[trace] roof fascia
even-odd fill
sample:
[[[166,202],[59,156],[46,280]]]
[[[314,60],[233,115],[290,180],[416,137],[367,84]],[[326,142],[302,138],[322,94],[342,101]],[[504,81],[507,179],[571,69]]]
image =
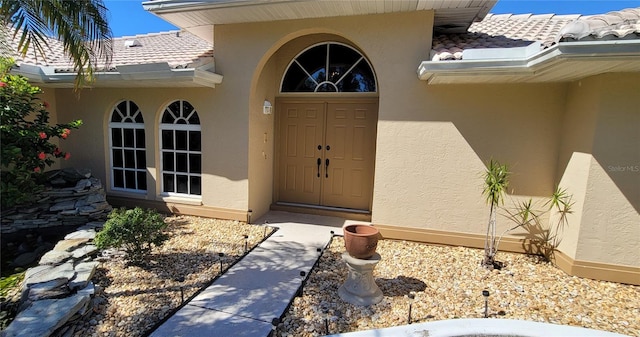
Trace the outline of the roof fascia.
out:
[[[109,82],[120,82],[133,81],[147,83],[152,87],[159,81],[172,81],[175,86],[179,87],[184,83],[195,83],[200,86],[215,88],[215,85],[222,83],[223,76],[210,71],[212,65],[207,65],[197,68],[175,69],[170,68],[167,63],[158,63],[154,64],[149,64],[116,66],[117,71],[109,72],[95,72],[96,80],[93,86],[98,87]],[[13,68],[12,73],[24,76],[33,83],[53,85],[64,87],[73,87],[75,80],[76,73],[56,73],[53,67],[49,67],[29,65],[25,65]]]
[[[278,0],[265,2],[264,0],[210,0],[206,1],[192,0],[151,0],[142,2],[143,9],[147,11],[161,13],[199,9],[227,8],[244,6],[257,5],[291,2],[295,0]]]
[[[422,61],[417,70],[419,80],[431,81],[435,77],[441,75],[472,76],[494,75],[523,75],[534,76],[541,69],[550,67],[562,60],[573,59],[596,58],[603,61],[608,59],[615,60],[622,58],[637,59],[640,55],[640,40],[611,40],[607,41],[569,42],[562,42],[531,56],[520,59],[504,59],[441,61]]]
[[[195,68],[193,74],[193,82],[205,86],[215,88],[215,84],[222,84],[223,76],[219,74],[207,70]]]

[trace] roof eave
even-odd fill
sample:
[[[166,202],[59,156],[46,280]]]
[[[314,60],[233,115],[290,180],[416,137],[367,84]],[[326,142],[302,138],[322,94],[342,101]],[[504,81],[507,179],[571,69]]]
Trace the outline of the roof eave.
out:
[[[148,1],[144,1],[142,4],[144,10],[152,12],[168,12],[181,11],[193,9],[207,9],[224,8],[246,6],[266,4],[264,0],[210,0],[206,1],[192,0],[152,0]],[[297,0],[279,0],[275,1],[271,1],[268,3],[282,3],[291,2]]]
[[[434,25],[448,32],[464,32],[473,22],[483,19],[498,0],[468,0],[450,1],[406,0],[402,1],[392,0],[365,1],[359,0],[326,1],[318,0],[148,0],[142,3],[144,9],[168,22],[176,26],[189,31],[208,41],[212,40],[212,26],[220,24],[232,24],[256,22],[267,22],[285,20],[300,20],[365,15],[420,11],[434,11]]]
[[[595,75],[605,72],[600,69],[592,69],[588,67],[576,67],[575,71],[566,76],[541,76],[543,75],[563,70],[567,62],[579,62],[586,61],[611,62],[612,67],[606,67],[606,72],[627,71],[630,67],[635,71],[640,71],[640,40],[611,40],[607,41],[571,42],[562,42],[531,56],[518,59],[463,60],[455,61],[423,61],[418,68],[418,79],[426,81],[430,84],[453,83],[485,83],[544,82],[557,82],[568,81]],[[613,64],[620,64],[620,60],[626,60],[624,67],[614,66]]]
[[[100,72],[95,73],[95,80],[90,87],[208,87],[213,88],[217,85],[222,83],[223,76],[210,71],[210,67],[175,69],[169,68],[168,64],[164,64],[116,66],[116,71]],[[72,72],[56,73],[52,67],[23,65],[15,68],[12,72],[26,77],[30,82],[49,87],[58,87],[69,88],[74,86],[76,74]]]

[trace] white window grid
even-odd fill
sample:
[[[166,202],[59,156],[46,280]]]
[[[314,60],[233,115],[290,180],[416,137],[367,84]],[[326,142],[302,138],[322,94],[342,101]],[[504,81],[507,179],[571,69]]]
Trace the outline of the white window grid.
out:
[[[138,188],[143,183],[139,181],[140,177],[139,173],[143,173],[142,175],[146,180],[146,167],[139,168],[137,152],[142,151],[146,154],[146,149],[137,147],[138,142],[136,130],[143,130],[142,136],[144,137],[144,123],[140,123],[135,120],[141,112],[138,108],[136,111],[131,111],[131,101],[125,101],[126,111],[121,111],[118,107],[122,102],[116,104],[109,119],[109,149],[111,184],[111,190],[135,193],[146,193],[146,188],[142,189]],[[123,174],[123,183],[124,187],[115,186],[116,179],[115,175],[116,170],[120,170],[126,172],[133,172],[133,176],[135,188],[128,188],[127,173]],[[124,135],[125,137],[125,130],[133,130],[133,146],[125,146]],[[125,159],[125,151],[133,151],[134,167],[127,167]],[[120,150],[122,157],[122,167],[115,167],[114,150]],[[113,132],[115,128],[120,130],[120,142],[121,146],[114,146]],[[118,114],[122,122],[111,122],[114,113]],[[147,185],[145,180],[144,185]],[[133,103],[134,106],[138,106]]]
[[[186,150],[181,150],[175,149],[176,137],[176,131],[196,132],[200,132],[201,137],[201,128],[200,124],[177,124],[179,121],[188,123],[189,118],[193,115],[197,113],[195,109],[187,116],[182,116],[182,111],[172,111],[169,108],[170,104],[165,110],[161,119],[168,113],[173,119],[173,123],[160,123],[159,144],[161,170],[160,175],[161,195],[166,196],[184,197],[189,198],[200,199],[202,190],[202,173],[191,173],[192,169],[189,162],[190,155],[199,155],[201,159],[202,151],[190,150],[190,138],[187,134],[187,141]],[[171,131],[174,145],[174,149],[163,149],[163,131]],[[187,193],[177,193],[178,176],[187,176]],[[181,172],[176,170],[178,166],[177,159],[179,154],[184,154],[187,160],[186,167],[186,172]],[[173,166],[174,170],[167,170],[164,166],[165,153],[173,153]],[[194,177],[200,179],[200,194],[192,194],[190,181],[191,182]],[[173,176],[173,192],[167,192],[164,178],[165,174],[169,174]],[[184,101],[180,101],[180,109],[182,110]]]

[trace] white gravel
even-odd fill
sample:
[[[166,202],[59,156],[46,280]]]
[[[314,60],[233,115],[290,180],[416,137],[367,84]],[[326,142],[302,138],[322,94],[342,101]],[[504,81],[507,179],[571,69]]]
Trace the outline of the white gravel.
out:
[[[337,236],[321,258],[317,267],[311,274],[302,296],[295,299],[277,332],[277,336],[317,336],[326,334],[325,318],[329,326],[329,333],[349,332],[381,328],[408,324],[409,293],[415,293],[415,300],[412,305],[412,322],[421,322],[459,318],[484,318],[484,304],[483,290],[489,290],[488,304],[490,317],[527,320],[577,326],[636,336],[640,336],[640,287],[573,277],[535,256],[498,252],[497,259],[506,263],[506,267],[500,271],[489,271],[480,266],[484,250],[459,247],[435,246],[411,242],[384,240],[379,242],[377,252],[383,257],[374,271],[374,278],[385,296],[380,303],[367,307],[359,307],[340,300],[337,291],[347,277],[347,269],[340,256],[344,251],[344,240]]]
[[[340,255],[344,252],[344,240],[336,236],[310,275],[302,296],[295,299],[276,332],[276,336],[318,336],[326,334],[325,317],[331,333],[366,330],[407,324],[410,292],[416,294],[412,308],[412,321],[419,322],[457,318],[478,318],[484,316],[483,290],[489,290],[489,312],[491,317],[519,319],[572,325],[640,336],[640,287],[572,277],[537,257],[499,252],[497,258],[507,264],[502,271],[489,271],[479,266],[483,254],[482,250],[457,247],[432,246],[418,243],[383,240],[379,242],[378,251],[383,258],[374,271],[374,278],[385,296],[381,302],[369,307],[358,307],[342,301],[336,293],[348,274]],[[119,258],[102,262],[93,280],[100,286],[93,307],[94,313],[76,326],[72,336],[143,336],[156,324],[181,304],[180,286],[186,299],[208,284],[220,271],[218,252],[225,253],[223,269],[242,255],[244,248],[244,235],[248,235],[249,248],[260,242],[265,234],[265,227],[236,222],[185,216],[168,217],[171,240],[153,253],[151,265],[147,268],[127,267]],[[183,275],[185,282],[175,281]]]
[[[264,226],[250,225],[241,222],[202,218],[189,216],[174,216],[166,219],[169,224],[167,231],[171,238],[159,248],[154,249],[148,266],[143,268],[135,266],[127,266],[122,259],[114,258],[101,263],[92,281],[99,286],[93,305],[94,313],[75,326],[73,336],[77,337],[98,336],[144,336],[160,321],[181,305],[183,295],[186,300],[205,287],[220,273],[220,260],[219,253],[223,253],[221,269],[225,270],[244,254],[246,234],[247,249],[250,249],[262,241],[265,234],[269,234],[272,229]],[[181,277],[185,277],[183,282],[177,281]]]

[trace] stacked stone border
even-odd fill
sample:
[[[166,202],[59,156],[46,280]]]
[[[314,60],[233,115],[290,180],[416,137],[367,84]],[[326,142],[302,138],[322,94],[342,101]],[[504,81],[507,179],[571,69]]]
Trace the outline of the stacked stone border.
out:
[[[22,303],[19,312],[13,321],[2,333],[2,337],[25,336],[49,336],[65,325],[69,325],[89,315],[96,303],[92,303],[96,289],[94,284],[90,281],[94,274],[99,262],[94,260],[99,250],[92,244],[96,234],[103,226],[105,222],[90,222],[65,236],[64,240],[59,241],[54,248],[43,255],[38,266],[27,269],[22,286]]]
[[[98,249],[93,243],[96,234],[104,225],[107,215],[113,209],[106,200],[106,196],[100,180],[92,176],[90,171],[85,169],[68,168],[47,172],[48,180],[45,189],[36,198],[35,202],[3,211],[0,232],[3,237],[3,256],[15,255],[9,267],[29,266],[38,260],[38,265],[26,270],[22,286],[18,313],[9,326],[0,333],[1,337],[20,336],[38,336],[63,335],[67,327],[89,315],[94,307],[96,287],[91,281],[99,262],[95,260],[98,254]],[[45,233],[58,232],[58,237],[76,227],[54,246],[42,239]],[[15,240],[6,239],[13,236]]]

